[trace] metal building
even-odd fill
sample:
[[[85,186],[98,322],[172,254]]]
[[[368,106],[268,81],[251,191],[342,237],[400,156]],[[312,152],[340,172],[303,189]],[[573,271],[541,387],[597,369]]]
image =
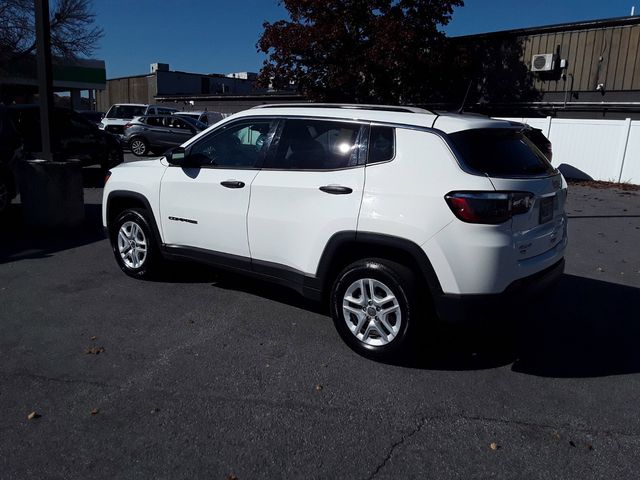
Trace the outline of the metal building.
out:
[[[471,66],[465,73],[475,81],[473,109],[481,110],[491,114],[520,114],[525,116],[534,114],[592,118],[640,118],[640,16],[616,18],[563,24],[456,37],[452,40],[461,48]]]

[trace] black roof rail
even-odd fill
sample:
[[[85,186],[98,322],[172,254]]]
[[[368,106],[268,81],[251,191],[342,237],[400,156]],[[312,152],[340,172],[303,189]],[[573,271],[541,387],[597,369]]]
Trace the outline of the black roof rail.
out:
[[[313,103],[293,103],[271,104],[260,105],[252,107],[252,109],[271,108],[325,108],[348,109],[353,109],[377,111],[397,112],[402,113],[409,113],[436,114],[434,111],[416,107],[406,106],[378,105],[366,104],[351,104],[329,103]]]

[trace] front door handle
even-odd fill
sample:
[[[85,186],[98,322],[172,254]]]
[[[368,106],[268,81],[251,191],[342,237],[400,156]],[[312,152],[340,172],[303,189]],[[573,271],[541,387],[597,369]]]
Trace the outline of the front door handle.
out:
[[[221,182],[221,185],[227,188],[237,189],[239,188],[243,188],[245,185],[245,183],[241,181],[233,180],[229,180]]]
[[[345,186],[335,185],[325,185],[327,186],[323,186],[319,187],[320,190],[326,193],[337,195],[343,195],[352,193],[354,191],[350,188]]]

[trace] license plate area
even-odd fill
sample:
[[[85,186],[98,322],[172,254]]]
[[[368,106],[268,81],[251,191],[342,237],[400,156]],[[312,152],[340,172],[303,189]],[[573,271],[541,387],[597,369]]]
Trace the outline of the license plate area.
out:
[[[539,223],[541,224],[549,222],[553,219],[554,207],[554,200],[555,196],[550,197],[546,197],[541,199],[539,213]]]

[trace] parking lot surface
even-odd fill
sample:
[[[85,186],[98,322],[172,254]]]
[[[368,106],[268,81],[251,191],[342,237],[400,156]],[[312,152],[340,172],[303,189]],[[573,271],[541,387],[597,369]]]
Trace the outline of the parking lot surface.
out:
[[[640,417],[637,412],[640,383],[640,192],[571,187],[568,204],[570,240],[566,272],[559,284],[535,305],[523,305],[508,312],[510,327],[488,323],[474,327],[438,329],[416,356],[399,365],[376,363],[354,354],[342,342],[323,308],[279,287],[194,266],[175,266],[159,281],[136,281],[121,273],[101,229],[99,174],[89,171],[85,193],[87,220],[81,229],[51,233],[27,231],[19,225],[19,206],[14,206],[0,231],[0,478],[166,478],[170,479],[339,478],[638,478],[640,474]]]

